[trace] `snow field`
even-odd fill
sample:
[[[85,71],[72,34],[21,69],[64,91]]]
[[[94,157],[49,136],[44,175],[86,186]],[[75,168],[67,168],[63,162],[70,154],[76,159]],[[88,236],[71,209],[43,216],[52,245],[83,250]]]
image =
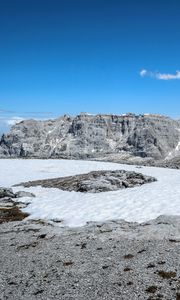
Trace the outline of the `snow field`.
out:
[[[40,219],[53,220],[51,219],[63,220],[62,225],[72,226],[72,227],[85,225],[89,221],[103,221],[115,219],[124,219],[128,221],[134,221],[141,222],[155,218],[162,214],[169,215],[180,215],[180,170],[175,170],[162,168],[148,167],[137,168],[136,166],[124,165],[113,163],[104,162],[64,160],[38,160],[30,159],[26,160],[14,159],[0,159],[0,166],[1,173],[0,180],[0,186],[9,187],[15,184],[31,180],[43,179],[59,177],[86,173],[96,170],[112,170],[121,169],[138,172],[155,177],[159,181],[143,185],[139,187],[125,189],[112,192],[107,192],[94,194],[62,191],[58,189],[54,189],[37,187],[27,188],[19,187],[13,188],[14,191],[23,190],[33,192],[37,198],[21,198],[21,201],[27,202],[32,201],[24,210],[30,214],[29,219]]]

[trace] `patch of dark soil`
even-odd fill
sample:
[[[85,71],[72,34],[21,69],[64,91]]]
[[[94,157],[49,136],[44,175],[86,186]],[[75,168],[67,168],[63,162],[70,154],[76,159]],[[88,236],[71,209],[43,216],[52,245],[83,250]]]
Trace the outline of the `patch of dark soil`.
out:
[[[167,262],[163,261],[159,261],[158,263],[159,265],[163,265]]]
[[[127,267],[125,269],[124,267],[124,272],[127,272],[133,270],[131,268]]]
[[[167,272],[162,270],[159,270],[157,273],[158,275],[164,279],[169,279],[177,277],[176,276],[176,272],[171,271]]]
[[[74,264],[72,261],[67,261],[63,263],[63,266],[68,267],[66,266],[70,266]]]
[[[136,253],[140,254],[146,251],[147,250],[143,249],[139,251]]]
[[[43,288],[42,290],[37,290],[35,293],[34,291],[34,295],[42,294],[44,292]]]
[[[169,238],[169,242],[176,243],[180,243],[180,240],[170,239]]]
[[[177,293],[176,296],[176,300],[180,300],[180,293]]]
[[[38,236],[38,239],[43,239],[48,235],[46,234],[42,234]]]
[[[86,249],[87,243],[82,243],[81,245],[81,249]]]
[[[0,208],[0,224],[7,222],[17,221],[21,221],[28,216],[28,214],[21,211],[18,207],[14,206],[10,208]]]
[[[158,288],[155,286],[149,286],[146,290],[146,292],[151,293],[155,293],[156,292]]]
[[[124,256],[124,259],[132,259],[134,256],[135,255],[129,254],[128,254]]]
[[[151,263],[149,265],[148,263],[147,269],[150,268],[155,268],[155,265]]]
[[[126,284],[130,286],[131,285],[133,285],[133,282],[130,281]]]
[[[106,269],[110,267],[108,265],[104,265],[103,267],[102,265],[102,269]]]

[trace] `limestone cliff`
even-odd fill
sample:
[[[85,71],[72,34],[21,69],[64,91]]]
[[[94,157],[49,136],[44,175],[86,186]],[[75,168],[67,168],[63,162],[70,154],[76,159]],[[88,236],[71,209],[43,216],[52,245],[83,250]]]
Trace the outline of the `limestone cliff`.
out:
[[[0,140],[0,157],[16,157],[39,158],[77,158],[82,159],[107,157],[110,155],[121,157],[132,157],[151,158],[158,160],[175,157],[178,153],[180,149],[180,122],[160,115],[137,115],[133,114],[119,115],[91,115],[83,113],[74,117],[65,115],[57,119],[43,121],[29,120],[23,121],[13,126],[9,134],[3,135]]]

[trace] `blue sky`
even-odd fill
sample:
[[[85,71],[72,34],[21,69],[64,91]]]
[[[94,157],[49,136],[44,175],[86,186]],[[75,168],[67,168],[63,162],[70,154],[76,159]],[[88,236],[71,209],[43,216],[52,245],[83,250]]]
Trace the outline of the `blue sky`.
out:
[[[15,118],[36,118],[40,119],[54,117],[66,113],[74,115],[82,111],[92,113],[110,113],[119,114],[127,112],[141,113],[146,112],[165,114],[175,118],[180,118],[180,78],[179,74],[180,66],[180,0],[153,0],[149,1],[141,0],[45,0],[7,0],[0,3],[0,131],[6,130],[8,125],[12,124]]]

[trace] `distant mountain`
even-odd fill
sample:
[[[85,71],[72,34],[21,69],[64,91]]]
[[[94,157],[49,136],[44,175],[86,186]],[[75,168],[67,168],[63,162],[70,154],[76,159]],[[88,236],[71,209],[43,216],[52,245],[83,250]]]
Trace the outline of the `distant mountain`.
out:
[[[13,126],[10,133],[3,135],[0,140],[0,157],[23,158],[56,158],[89,159],[96,159],[116,161],[137,162],[144,162],[163,161],[170,161],[177,157],[180,153],[180,122],[164,116],[148,114],[144,115],[136,115],[131,113],[124,115],[91,115],[83,113],[74,117],[66,115],[62,116],[58,119],[42,121],[30,120],[23,121]]]

